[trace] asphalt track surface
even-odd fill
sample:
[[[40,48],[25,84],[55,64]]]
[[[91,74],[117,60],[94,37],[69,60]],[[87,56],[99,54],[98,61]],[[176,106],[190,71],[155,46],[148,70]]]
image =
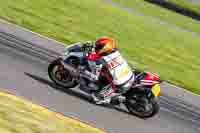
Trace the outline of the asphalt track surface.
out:
[[[143,133],[147,132],[154,133],[200,133],[200,109],[191,105],[185,103],[174,98],[169,97],[162,95],[160,98],[160,103],[161,107],[160,111],[158,115],[152,118],[146,120],[138,118],[129,114],[123,107],[118,108],[99,106],[95,105],[89,101],[89,97],[75,88],[71,89],[67,89],[59,87],[55,85],[50,81],[48,77],[47,72],[48,63],[56,58],[58,54],[52,51],[46,50],[30,44],[19,39],[15,37],[4,33],[0,33],[0,87],[6,88],[20,96],[24,96],[31,100],[35,103],[42,104],[52,110],[64,113],[66,115],[77,117],[94,125],[98,127],[102,128],[111,133],[131,133],[138,132]]]

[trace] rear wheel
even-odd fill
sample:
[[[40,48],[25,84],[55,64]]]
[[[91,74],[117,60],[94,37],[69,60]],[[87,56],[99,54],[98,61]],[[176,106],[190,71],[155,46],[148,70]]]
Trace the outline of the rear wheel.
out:
[[[126,103],[125,104],[130,113],[137,116],[141,118],[148,118],[152,117],[158,113],[159,111],[159,106],[158,102],[156,98],[152,98],[148,100],[146,99],[147,101],[146,102],[142,101],[144,102],[140,101],[142,102],[137,102],[133,99],[128,99]]]
[[[62,64],[59,62],[63,59],[59,59],[61,58],[54,60],[50,65],[49,63],[48,70],[48,74],[50,79],[55,83],[60,86],[67,88],[71,88],[76,86],[77,84],[68,70],[64,68]]]

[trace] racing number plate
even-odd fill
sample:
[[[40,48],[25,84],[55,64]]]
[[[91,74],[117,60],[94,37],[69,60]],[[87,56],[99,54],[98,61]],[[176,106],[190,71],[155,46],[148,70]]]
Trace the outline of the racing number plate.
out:
[[[151,90],[155,97],[159,96],[160,92],[160,86],[161,85],[157,84],[153,86]]]

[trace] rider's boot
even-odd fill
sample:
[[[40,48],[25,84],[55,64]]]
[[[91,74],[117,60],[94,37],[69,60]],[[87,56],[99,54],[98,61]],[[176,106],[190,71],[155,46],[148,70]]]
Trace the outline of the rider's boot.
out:
[[[107,86],[106,86],[99,91],[97,91],[91,94],[91,95],[93,99],[96,104],[109,104],[111,101],[111,99],[114,95],[115,97],[115,94],[112,87],[109,85]]]
[[[104,104],[109,104],[111,100],[111,98],[110,97],[106,98],[102,98],[98,96],[97,95],[95,92],[91,94],[92,98],[95,103],[95,104],[99,105]]]

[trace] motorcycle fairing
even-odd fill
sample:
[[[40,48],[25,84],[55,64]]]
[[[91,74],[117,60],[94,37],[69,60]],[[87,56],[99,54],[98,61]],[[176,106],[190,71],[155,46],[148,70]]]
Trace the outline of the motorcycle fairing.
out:
[[[158,82],[159,78],[160,77],[156,74],[153,74],[149,72],[145,72],[145,74],[143,78],[143,79],[140,80],[140,84],[145,85],[152,85],[160,83]]]

